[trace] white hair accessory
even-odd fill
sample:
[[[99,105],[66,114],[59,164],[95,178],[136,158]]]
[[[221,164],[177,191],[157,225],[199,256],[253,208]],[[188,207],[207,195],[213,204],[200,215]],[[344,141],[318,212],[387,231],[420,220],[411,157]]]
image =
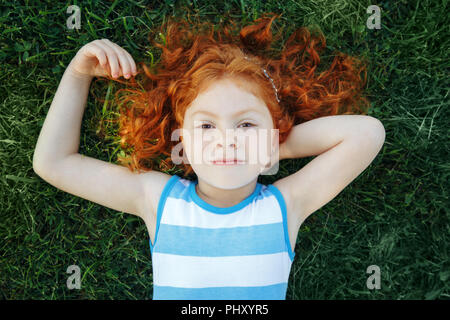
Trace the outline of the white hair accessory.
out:
[[[273,80],[268,74],[266,70],[267,69],[265,69],[261,67],[261,68],[263,71],[265,75],[271,82],[273,89],[274,87],[276,99],[279,103],[280,101],[280,99],[278,97],[277,91],[278,93],[278,91],[275,85]],[[252,61],[251,59],[246,56],[243,57],[247,60]]]

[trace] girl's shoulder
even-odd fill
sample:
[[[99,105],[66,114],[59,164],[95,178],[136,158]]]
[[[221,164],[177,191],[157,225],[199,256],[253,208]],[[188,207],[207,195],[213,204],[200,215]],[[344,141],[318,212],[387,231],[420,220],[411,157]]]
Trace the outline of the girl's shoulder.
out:
[[[180,177],[176,175],[172,175],[152,170],[152,171],[141,173],[140,177],[144,191],[145,196],[143,200],[143,205],[142,210],[146,213],[151,215],[151,217],[156,217],[156,211],[158,207],[159,200],[165,187],[172,178],[173,181],[179,179]]]

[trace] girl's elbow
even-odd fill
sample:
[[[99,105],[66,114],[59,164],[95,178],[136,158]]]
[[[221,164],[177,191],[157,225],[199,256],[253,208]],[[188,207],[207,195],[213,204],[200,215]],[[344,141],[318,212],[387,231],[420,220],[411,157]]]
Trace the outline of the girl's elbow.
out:
[[[369,116],[367,116],[368,124],[365,129],[368,137],[370,137],[375,143],[384,144],[386,133],[385,134],[385,129],[383,124],[379,119]]]

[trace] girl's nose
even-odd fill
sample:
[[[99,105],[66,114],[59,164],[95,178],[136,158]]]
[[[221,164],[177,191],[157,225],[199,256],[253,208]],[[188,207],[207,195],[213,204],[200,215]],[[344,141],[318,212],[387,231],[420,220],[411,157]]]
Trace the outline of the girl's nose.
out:
[[[236,144],[235,142],[231,142],[227,144],[229,145],[227,146],[234,148],[236,148]],[[218,142],[217,146],[218,145],[220,147],[222,147],[223,146],[221,142]]]
[[[236,132],[232,131],[226,131],[218,130],[215,135],[216,142],[216,146],[218,147],[222,147],[227,144],[227,147],[231,147],[236,148]]]

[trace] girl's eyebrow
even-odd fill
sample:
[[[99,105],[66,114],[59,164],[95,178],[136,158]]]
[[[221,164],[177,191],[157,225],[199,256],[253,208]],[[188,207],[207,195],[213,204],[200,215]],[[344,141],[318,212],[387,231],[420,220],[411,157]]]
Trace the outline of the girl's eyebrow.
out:
[[[236,117],[240,115],[250,113],[252,112],[257,113],[261,115],[261,113],[259,110],[255,109],[247,109],[235,113],[233,116]],[[193,116],[200,113],[208,115],[214,118],[218,117],[217,116],[216,114],[205,110],[200,110],[195,112],[191,115]]]

